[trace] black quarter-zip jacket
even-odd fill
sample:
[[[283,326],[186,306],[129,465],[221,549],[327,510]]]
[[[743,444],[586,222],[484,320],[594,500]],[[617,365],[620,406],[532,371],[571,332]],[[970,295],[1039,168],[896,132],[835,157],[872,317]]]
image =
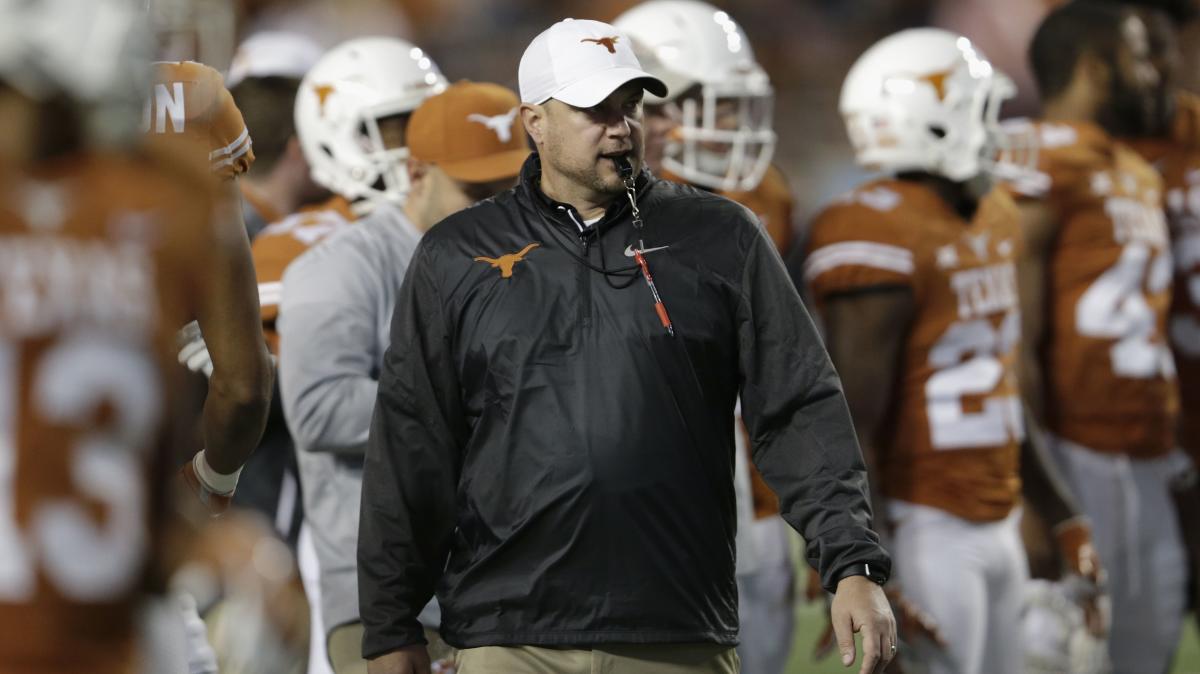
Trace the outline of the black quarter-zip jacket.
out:
[[[734,405],[739,393],[757,467],[780,498],[783,517],[805,537],[808,557],[830,588],[839,570],[862,561],[886,570],[890,561],[871,529],[864,466],[837,375],[783,264],[753,215],[738,204],[695,188],[638,176],[638,204],[645,226],[635,231],[627,198],[618,198],[600,222],[585,227],[571,207],[549,201],[539,189],[540,162],[535,153],[525,165],[519,186],[449,217],[426,234],[413,259],[397,303],[366,456],[359,541],[359,589],[365,656],[372,657],[424,640],[416,616],[435,590],[442,606],[442,636],[455,647],[690,642],[736,643],[738,624],[735,576]],[[648,285],[626,252],[639,241],[676,333],[670,336],[656,313]]]

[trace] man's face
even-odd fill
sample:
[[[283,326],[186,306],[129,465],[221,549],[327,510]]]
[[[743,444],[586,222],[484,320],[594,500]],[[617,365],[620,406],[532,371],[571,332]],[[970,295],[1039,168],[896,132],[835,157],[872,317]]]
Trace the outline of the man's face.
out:
[[[428,227],[459,211],[471,206],[480,201],[495,195],[516,185],[518,178],[514,176],[485,183],[473,183],[456,180],[435,167],[430,167],[428,194],[419,207],[421,220]],[[419,199],[423,197],[415,190],[409,197]]]
[[[1110,117],[1103,125],[1117,135],[1144,135],[1154,126],[1156,107],[1155,94],[1160,82],[1160,76],[1151,59],[1150,43],[1145,23],[1136,14],[1130,14],[1122,24],[1117,60],[1110,79],[1109,95],[1104,116]]]
[[[674,102],[660,105],[644,105],[645,162],[654,172],[661,172],[665,149],[671,134],[680,126],[681,113]]]
[[[1171,20],[1165,13],[1157,11],[1148,11],[1140,13],[1148,33],[1149,58],[1159,76],[1158,82],[1153,89],[1152,98],[1154,106],[1152,127],[1148,130],[1150,134],[1161,135],[1168,132],[1174,111],[1174,99],[1183,58],[1178,35]]]
[[[546,126],[542,149],[542,162],[548,162],[553,169],[577,184],[599,194],[621,194],[625,188],[613,160],[618,157],[627,158],[636,173],[641,170],[643,163],[643,91],[641,83],[634,81],[622,86],[597,105],[590,108],[577,108],[553,99],[546,104]]]
[[[406,146],[406,126],[411,113],[400,113],[379,118],[376,123],[385,149],[390,150]]]

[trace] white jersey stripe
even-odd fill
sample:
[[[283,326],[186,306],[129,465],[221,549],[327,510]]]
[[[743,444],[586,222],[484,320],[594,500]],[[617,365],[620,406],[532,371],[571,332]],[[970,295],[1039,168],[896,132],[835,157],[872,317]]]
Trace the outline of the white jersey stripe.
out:
[[[248,137],[245,142],[233,155],[219,161],[214,161],[211,165],[212,170],[218,170],[233,163],[242,156],[246,154],[250,150],[252,143]]]
[[[908,275],[913,273],[915,269],[912,252],[899,246],[863,241],[854,241],[834,244],[822,247],[812,253],[805,264],[804,278],[808,282],[836,267],[854,265],[871,267]]]
[[[215,160],[222,156],[231,154],[240,145],[249,140],[249,136],[248,129],[244,127],[242,131],[236,139],[227,146],[211,151],[209,156],[210,160]]]

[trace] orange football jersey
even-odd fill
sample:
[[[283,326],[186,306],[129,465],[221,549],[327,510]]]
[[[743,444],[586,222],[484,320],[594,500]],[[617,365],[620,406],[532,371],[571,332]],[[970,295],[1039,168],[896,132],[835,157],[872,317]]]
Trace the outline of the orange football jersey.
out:
[[[1178,402],[1173,360],[1164,338],[1172,289],[1172,264],[1166,220],[1161,206],[1163,180],[1135,151],[1111,138],[1096,125],[1041,122],[1032,127],[1039,140],[1039,169],[1048,179],[1048,188],[1025,196],[1044,200],[1052,210],[1057,230],[1047,281],[1049,334],[1043,351],[1043,369],[1048,385],[1048,427],[1057,435],[1098,451],[1141,457],[1160,456],[1172,448]]]
[[[340,229],[352,223],[355,218],[345,198],[335,196],[322,204],[305,208],[264,229],[253,241],[251,248],[258,284],[260,305],[265,337],[272,353],[278,354],[278,335],[275,329],[282,292],[282,278],[288,266],[310,248]]]
[[[913,293],[916,314],[906,336],[898,382],[879,382],[894,389],[887,430],[870,440],[879,449],[880,489],[889,498],[936,507],[972,521],[996,521],[1006,516],[1015,504],[1019,488],[1018,447],[1024,433],[1016,370],[1020,334],[1019,305],[1014,264],[1022,245],[1018,211],[1008,194],[996,189],[982,201],[973,219],[968,223],[929,187],[910,181],[884,180],[871,182],[826,208],[813,223],[803,275],[819,305],[836,294],[886,286],[905,286]]]
[[[755,190],[746,192],[717,192],[721,195],[747,207],[757,215],[781,255],[786,255],[791,247],[794,235],[792,218],[795,204],[791,189],[785,176],[775,165],[771,165]]]
[[[758,217],[781,255],[785,255],[791,246],[794,235],[792,218],[795,206],[795,202],[789,183],[781,171],[772,164],[768,169],[759,185],[752,191],[733,192],[717,191],[719,195],[737,202],[753,211]],[[674,182],[688,184],[688,181],[666,170],[660,170],[660,178]]]
[[[161,62],[155,64],[150,94],[145,103],[142,124],[143,131],[154,141],[185,146],[187,152],[205,158],[212,171],[219,176],[232,177],[245,173],[254,161],[251,138],[241,115],[219,72],[203,64],[188,61],[184,62]]]
[[[209,264],[206,253],[215,247],[209,196],[155,168],[142,157],[96,156],[46,165],[32,173],[0,176],[0,388],[0,627],[0,670],[7,674],[83,673],[124,674],[134,670],[135,608],[154,552],[167,478],[180,397],[174,353],[174,332],[196,313]]]
[[[1167,137],[1129,142],[1147,161],[1151,161],[1163,176],[1166,190],[1165,202],[1175,267],[1175,282],[1168,326],[1169,340],[1175,356],[1180,395],[1179,443],[1200,463],[1200,98],[1190,95],[1179,96],[1172,132]]]

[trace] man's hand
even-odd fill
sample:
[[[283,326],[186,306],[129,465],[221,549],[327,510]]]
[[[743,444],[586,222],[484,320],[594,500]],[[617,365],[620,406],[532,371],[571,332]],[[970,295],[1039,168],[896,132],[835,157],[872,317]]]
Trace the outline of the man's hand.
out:
[[[203,449],[181,468],[178,475],[185,492],[193,494],[197,497],[201,505],[214,517],[223,514],[230,506],[240,470],[230,476],[217,473],[208,465]]]
[[[368,661],[368,674],[431,674],[431,662],[425,644],[413,644]]]
[[[1074,597],[1084,611],[1085,623],[1090,633],[1097,638],[1105,638],[1110,627],[1111,617],[1105,595],[1106,576],[1092,542],[1090,527],[1085,518],[1075,517],[1059,524],[1054,529],[1054,535],[1065,569],[1066,575],[1063,581],[1069,595]]]
[[[844,666],[850,667],[855,659],[854,633],[862,632],[863,660],[858,674],[881,674],[896,654],[897,635],[895,618],[882,588],[871,580],[863,576],[849,576],[839,582],[831,606],[831,619]]]

